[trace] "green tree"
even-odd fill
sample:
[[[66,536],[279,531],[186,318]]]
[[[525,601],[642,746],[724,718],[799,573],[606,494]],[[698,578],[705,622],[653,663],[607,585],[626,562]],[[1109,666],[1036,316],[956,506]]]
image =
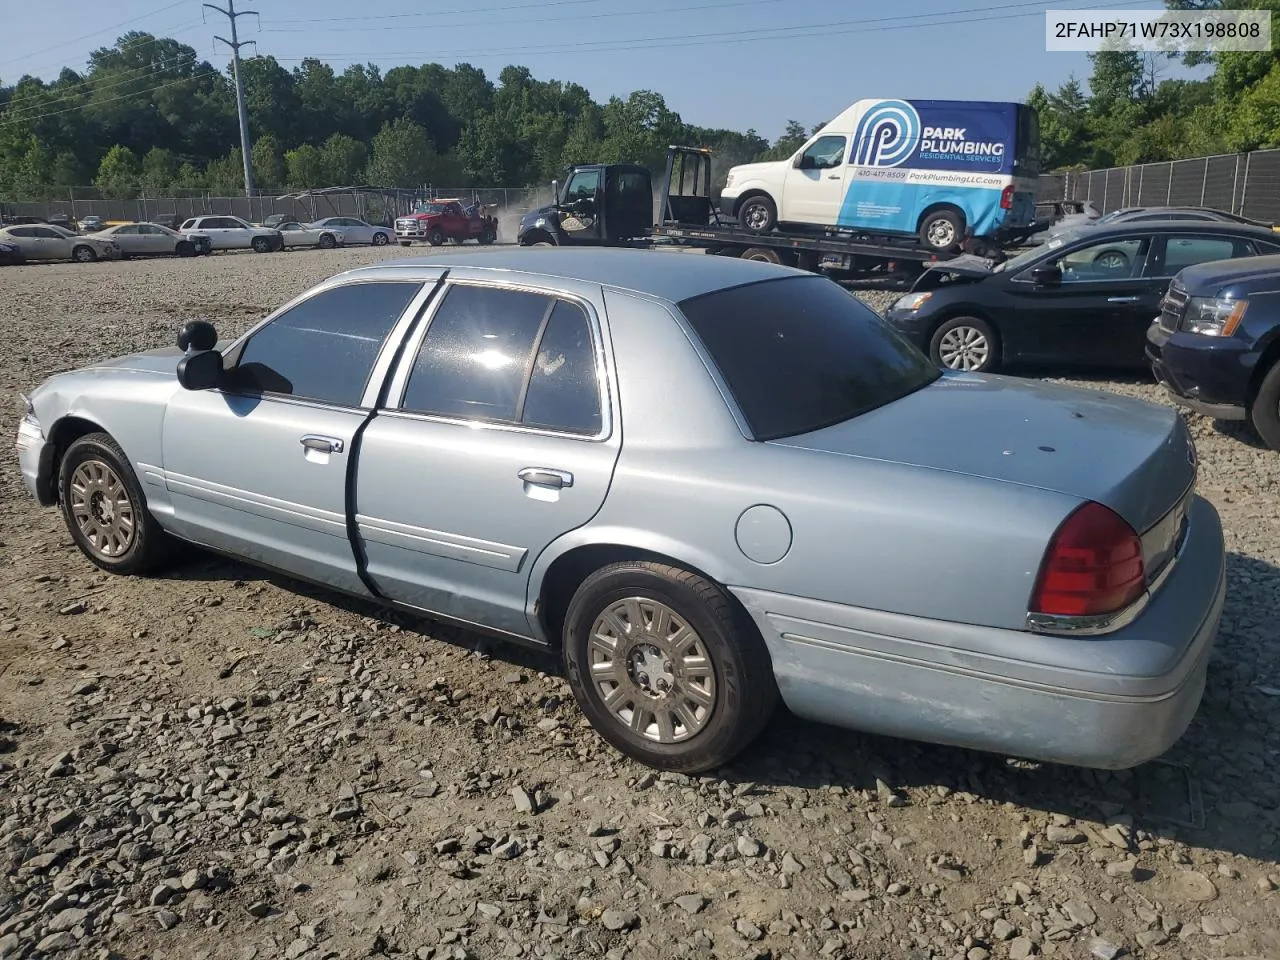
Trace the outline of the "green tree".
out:
[[[345,134],[334,134],[326,140],[320,151],[321,157],[321,167],[329,185],[336,186],[357,184],[363,175],[369,156],[369,151],[365,144]]]
[[[433,175],[438,169],[437,156],[425,129],[409,120],[401,119],[385,124],[372,140],[372,156],[369,162],[366,177],[371,185],[416,188],[432,181]]]
[[[296,189],[311,189],[327,185],[325,182],[327,178],[323,153],[320,149],[309,144],[305,144],[287,152],[284,157],[287,183],[289,187]]]
[[[95,180],[95,185],[105,197],[112,199],[129,199],[137,196],[141,185],[141,169],[137,156],[127,147],[117,144],[111,148],[101,160]]]
[[[285,184],[285,164],[283,155],[274,136],[268,134],[258,138],[252,145],[250,156],[251,164],[254,174],[255,187],[260,190],[276,190]]]
[[[155,194],[172,186],[177,178],[178,172],[178,163],[170,150],[154,146],[143,158],[141,163],[140,180],[141,185],[148,193]]]

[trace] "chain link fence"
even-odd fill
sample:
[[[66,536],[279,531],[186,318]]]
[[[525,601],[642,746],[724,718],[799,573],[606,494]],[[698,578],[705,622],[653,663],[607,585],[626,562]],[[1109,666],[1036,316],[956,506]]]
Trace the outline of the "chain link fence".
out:
[[[1052,177],[1061,181],[1061,193],[1053,194],[1064,199],[1089,200],[1104,213],[1125,207],[1146,206],[1183,206],[1210,207],[1270,223],[1280,222],[1280,149],[1249,152],[1052,175],[1041,178],[1042,194],[1054,190],[1047,182]]]
[[[397,216],[410,212],[418,202],[435,199],[458,199],[466,203],[480,202],[497,208],[500,218],[509,218],[551,202],[550,187],[506,188],[428,187],[415,190],[335,187],[278,196],[218,196],[206,191],[176,190],[130,199],[108,199],[93,187],[69,187],[45,199],[0,202],[0,217],[36,217],[53,220],[65,218],[73,223],[94,215],[106,222],[148,221],[178,224],[189,218],[206,215],[228,215],[259,223],[272,215],[305,222],[332,216],[354,217],[389,227]]]

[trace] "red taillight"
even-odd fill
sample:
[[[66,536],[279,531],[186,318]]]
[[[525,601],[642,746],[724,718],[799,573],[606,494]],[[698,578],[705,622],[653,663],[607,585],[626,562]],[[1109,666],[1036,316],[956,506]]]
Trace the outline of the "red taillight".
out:
[[[1014,187],[1011,183],[1003,189],[1000,204],[1001,208],[1007,210],[1012,209],[1014,200]]]
[[[1131,526],[1113,511],[1096,502],[1089,502],[1077,509],[1060,526],[1049,546],[1041,567],[1032,599],[1031,612],[1061,616],[1082,616],[1108,614],[1125,608],[1139,598],[1145,589],[1145,573],[1140,539]]]

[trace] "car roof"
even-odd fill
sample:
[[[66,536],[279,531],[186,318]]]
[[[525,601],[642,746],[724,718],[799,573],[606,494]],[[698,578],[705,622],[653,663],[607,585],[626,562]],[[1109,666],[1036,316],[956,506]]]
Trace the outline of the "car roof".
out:
[[[813,274],[793,268],[760,262],[703,254],[617,249],[512,248],[507,250],[460,252],[445,255],[386,261],[352,271],[348,276],[362,275],[368,277],[388,269],[447,267],[470,268],[578,280],[676,302],[710,292],[765,280]]]
[[[1090,227],[1087,232],[1072,236],[1073,241],[1086,237],[1095,239],[1113,234],[1129,233],[1138,231],[1164,233],[1194,231],[1200,233],[1267,238],[1274,242],[1280,242],[1280,235],[1270,228],[1232,221],[1194,220],[1152,220],[1148,221],[1111,222]]]

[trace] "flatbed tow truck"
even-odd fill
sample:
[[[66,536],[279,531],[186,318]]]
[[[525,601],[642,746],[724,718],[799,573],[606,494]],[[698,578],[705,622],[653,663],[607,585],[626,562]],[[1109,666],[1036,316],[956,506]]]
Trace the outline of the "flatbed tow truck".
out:
[[[969,238],[960,251],[950,254],[927,250],[911,238],[885,237],[821,228],[808,232],[776,230],[765,234],[752,233],[720,213],[712,195],[712,152],[705,147],[669,146],[658,204],[659,215],[654,223],[654,197],[650,170],[638,164],[581,164],[569,169],[563,191],[554,183],[555,203],[522,216],[517,242],[526,246],[600,246],[701,248],[709,254],[764,261],[829,273],[835,278],[851,280],[910,280],[928,267],[966,252],[999,261],[1006,257],[996,245]]]

